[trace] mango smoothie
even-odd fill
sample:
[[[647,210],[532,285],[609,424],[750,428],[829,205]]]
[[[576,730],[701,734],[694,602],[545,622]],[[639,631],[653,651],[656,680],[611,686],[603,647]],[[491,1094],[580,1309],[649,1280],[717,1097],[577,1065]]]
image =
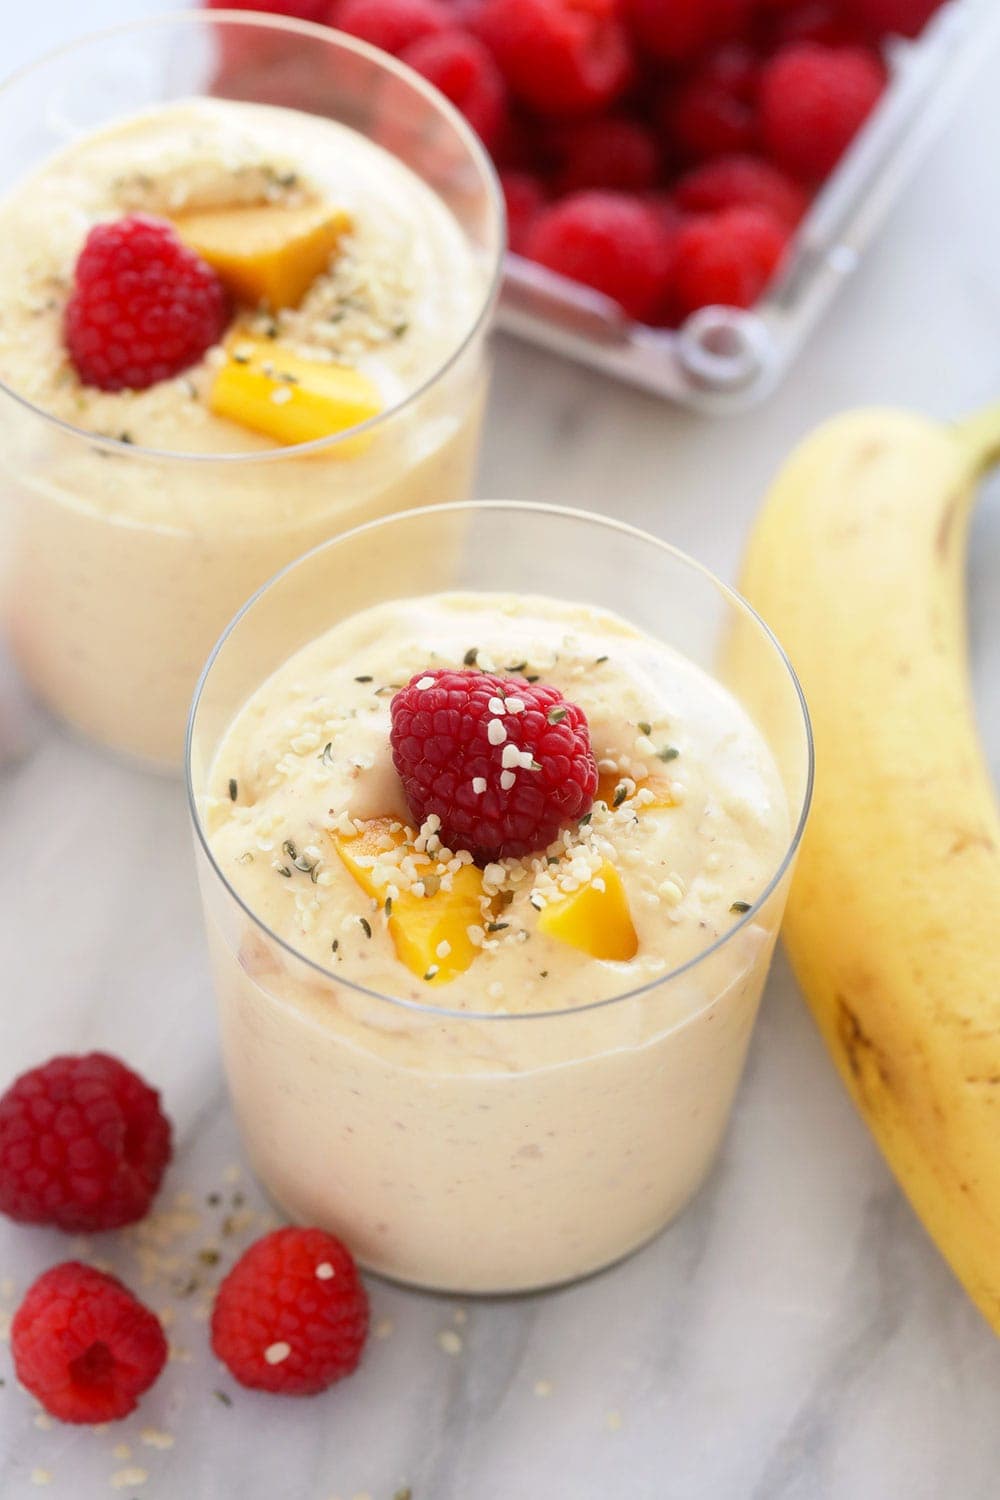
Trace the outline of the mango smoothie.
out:
[[[777,931],[777,903],[767,898],[792,836],[794,813],[765,738],[733,695],[691,660],[610,612],[548,596],[459,592],[385,601],[347,617],[297,651],[254,689],[222,735],[197,808],[207,851],[237,901],[229,913],[205,896],[226,1068],[245,1143],[264,1186],[291,1218],[336,1231],[370,1269],[424,1286],[471,1292],[510,1292],[568,1280],[608,1264],[648,1239],[683,1207],[708,1171],[726,1122]],[[558,726],[573,705],[583,713],[598,776],[592,802],[540,849],[490,860],[447,842],[440,816],[416,819],[394,759],[391,713],[401,689],[433,688],[441,671],[487,682],[496,765],[470,783],[466,803],[498,806],[543,769],[520,745],[537,687],[559,690],[544,722]]]
[[[389,150],[334,119],[274,105],[194,97],[157,106],[74,140],[19,183],[0,206],[0,476],[7,508],[4,607],[17,659],[37,694],[73,727],[111,747],[167,768],[180,760],[185,714],[199,669],[225,621],[268,575],[315,543],[360,520],[469,493],[485,394],[482,324],[490,306],[498,251],[478,249],[438,194]],[[94,227],[138,214],[165,223],[221,276],[231,309],[224,337],[191,366],[144,389],[102,389],[82,378],[67,350],[67,314],[78,256]],[[497,214],[486,178],[480,186],[486,216]]]

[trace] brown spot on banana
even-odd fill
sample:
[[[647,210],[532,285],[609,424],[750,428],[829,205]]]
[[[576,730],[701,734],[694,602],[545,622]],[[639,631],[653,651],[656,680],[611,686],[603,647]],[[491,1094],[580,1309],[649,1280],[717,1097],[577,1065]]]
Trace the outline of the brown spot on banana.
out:
[[[869,1092],[873,1069],[885,1090],[891,1089],[891,1075],[887,1058],[864,1030],[858,1017],[845,996],[839,992],[835,995],[837,1036],[860,1095],[867,1105],[872,1104]]]

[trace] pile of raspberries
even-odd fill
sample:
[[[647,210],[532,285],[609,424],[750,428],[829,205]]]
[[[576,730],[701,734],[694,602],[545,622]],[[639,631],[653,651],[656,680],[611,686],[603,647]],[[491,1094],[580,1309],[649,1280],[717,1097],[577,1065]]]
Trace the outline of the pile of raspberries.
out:
[[[876,103],[886,81],[884,46],[890,36],[915,37],[944,0],[243,0],[244,6],[334,26],[397,56],[431,81],[463,112],[494,157],[506,197],[512,250],[610,296],[634,319],[655,326],[676,326],[695,309],[709,304],[752,306],[772,279],[805,208]],[[244,49],[224,63],[216,86],[224,93],[239,85],[238,71],[255,65]]]

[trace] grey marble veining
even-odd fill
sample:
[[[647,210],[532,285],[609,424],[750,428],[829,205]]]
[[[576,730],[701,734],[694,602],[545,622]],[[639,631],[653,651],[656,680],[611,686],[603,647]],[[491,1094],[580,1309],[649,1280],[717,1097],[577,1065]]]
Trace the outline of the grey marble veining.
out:
[[[369,1282],[377,1330],[358,1376],[319,1399],[294,1403],[240,1391],[207,1352],[204,1287],[182,1294],[192,1275],[207,1276],[196,1252],[218,1243],[227,1264],[269,1211],[242,1165],[219,1068],[182,788],[118,765],[23,711],[10,675],[0,675],[0,748],[13,756],[0,773],[0,1080],[56,1051],[105,1046],[130,1059],[160,1085],[179,1134],[155,1246],[107,1235],[84,1247],[116,1268],[158,1308],[172,1308],[175,1357],[135,1417],[103,1433],[35,1425],[35,1405],[13,1385],[7,1347],[0,1347],[0,1497],[151,1500],[389,1500],[409,1486],[414,1500],[987,1500],[1000,1494],[1000,1347],[964,1297],[912,1215],[846,1098],[780,957],[766,995],[732,1129],[713,1177],[691,1210],[653,1245],[612,1271],[552,1295],[465,1304]],[[731,577],[757,498],[790,443],[822,417],[848,404],[889,401],[950,415],[1000,395],[1000,311],[995,248],[1000,239],[993,156],[1000,117],[996,62],[984,67],[963,108],[785,388],[762,410],[715,423],[685,415],[549,357],[501,342],[480,492],[606,509],[672,540]],[[972,558],[972,636],[977,702],[993,765],[1000,766],[1000,516],[994,485],[977,517]],[[0,1223],[0,1320],[41,1267],[76,1251],[62,1235]],[[84,20],[66,0],[22,16],[6,61],[12,66]],[[149,0],[93,0],[88,25],[156,8]]]

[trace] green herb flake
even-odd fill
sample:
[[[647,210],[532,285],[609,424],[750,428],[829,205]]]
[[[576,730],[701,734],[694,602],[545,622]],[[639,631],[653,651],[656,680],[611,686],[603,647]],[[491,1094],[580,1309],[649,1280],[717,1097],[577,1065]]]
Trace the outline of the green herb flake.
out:
[[[229,797],[232,802],[236,802],[238,795],[238,783],[236,778],[230,778],[228,784]]]
[[[233,1403],[232,1398],[224,1391],[220,1389],[214,1389],[213,1394],[218,1401],[227,1408],[232,1407]]]
[[[607,654],[605,654],[595,659],[594,665],[599,666],[607,662],[609,658]]]
[[[730,907],[730,913],[741,915],[749,911],[751,907],[751,903],[741,900],[733,902]]]
[[[391,916],[392,912],[392,896],[387,896],[384,903],[384,911],[387,918]]]
[[[438,965],[432,965],[424,975],[423,977],[426,982],[430,982],[437,976],[440,971]]]
[[[491,921],[486,924],[486,933],[496,933],[508,929],[510,925],[508,922],[500,921]]]
[[[463,664],[467,667],[471,667],[476,666],[479,648],[477,647],[471,647],[465,653],[463,659]]]
[[[652,726],[650,722],[646,721],[640,721],[637,726],[642,734],[646,736],[650,735],[652,731]]]
[[[331,768],[334,764],[332,741],[326,744],[323,750],[318,757],[323,765]]]
[[[367,918],[362,916],[358,919],[363,930],[367,938],[371,940],[372,934],[372,928],[370,923]]]
[[[627,798],[628,792],[626,784],[623,781],[616,786],[613,796],[613,807],[617,808],[621,806]]]
[[[564,720],[568,713],[568,708],[564,705],[555,705],[547,712],[547,722],[551,725],[555,725],[560,723]]]
[[[338,953],[340,944],[338,939],[334,939],[331,945],[331,949],[334,954]]]
[[[292,872],[290,868],[285,865],[275,867],[278,874],[284,878],[291,879],[292,877]]]
[[[677,758],[680,752],[675,746],[667,745],[657,752],[657,758],[666,763],[670,762]]]
[[[588,812],[578,819],[578,826],[587,826],[591,822],[592,812]]]
[[[370,683],[375,679],[370,675],[359,675],[354,678],[355,682],[362,684]]]
[[[293,841],[289,839],[283,842],[282,847],[283,852],[294,862],[297,858],[297,852],[296,847]]]

